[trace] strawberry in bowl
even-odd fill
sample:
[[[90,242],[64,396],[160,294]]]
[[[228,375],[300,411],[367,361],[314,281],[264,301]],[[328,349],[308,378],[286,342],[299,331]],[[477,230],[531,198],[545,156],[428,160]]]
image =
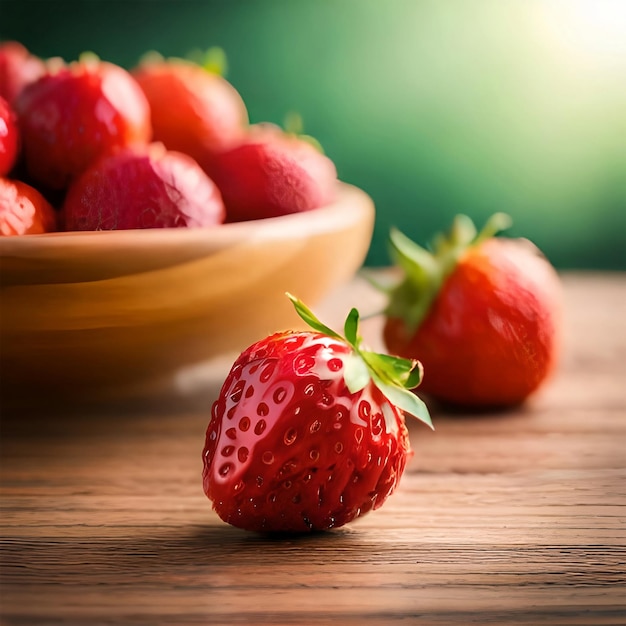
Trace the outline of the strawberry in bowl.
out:
[[[0,237],[10,237],[45,233],[57,231],[58,226],[58,217],[56,212],[46,199],[33,187],[21,181],[0,177]]]
[[[225,203],[228,222],[235,222],[282,216],[311,210],[330,204],[336,199],[337,173],[334,162],[324,154],[315,142],[271,124],[258,124],[251,127],[245,138],[233,147],[220,153],[208,163],[204,161],[204,167],[219,187]]]
[[[0,96],[12,105],[25,86],[33,82],[45,73],[46,66],[43,60],[30,52],[24,45],[17,41],[5,41],[0,43]]]
[[[0,95],[0,176],[7,176],[15,166],[18,157],[19,145],[19,133],[15,115],[12,109],[6,100]]]
[[[411,452],[404,416],[406,412],[432,426],[426,406],[410,389],[418,385],[422,376],[419,362],[371,352],[364,347],[358,334],[358,313],[354,308],[346,320],[343,337],[321,323],[302,302],[290,296],[299,315],[311,326],[313,330],[278,332],[249,346],[234,363],[213,406],[203,453],[204,466],[203,475],[204,490],[218,515],[227,523],[250,531],[300,533],[339,527],[381,506],[397,486]]]
[[[187,59],[173,58],[164,58],[155,53],[146,55],[131,73],[143,91],[149,103],[154,141],[162,142],[168,149],[186,153],[202,164],[215,154],[233,146],[244,136],[248,125],[248,115],[246,106],[239,92],[220,73]]]
[[[224,207],[220,193],[216,186],[195,161],[187,155],[166,149],[161,143],[153,143],[146,146],[130,146],[107,154],[94,163],[70,185],[63,207],[66,230],[94,231],[157,228],[212,227],[224,222]]]
[[[63,63],[48,64],[46,72],[38,79],[23,88],[15,102],[22,142],[23,154],[28,174],[40,187],[54,190],[63,190],[98,158],[112,149],[135,144],[147,144],[152,136],[149,105],[140,87],[127,71],[121,67],[90,54],[83,54],[79,60],[67,65]]]

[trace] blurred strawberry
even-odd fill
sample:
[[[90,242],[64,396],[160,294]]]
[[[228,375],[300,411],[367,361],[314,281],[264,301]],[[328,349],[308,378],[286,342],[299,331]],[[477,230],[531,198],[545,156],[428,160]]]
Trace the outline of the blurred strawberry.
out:
[[[221,75],[189,60],[174,58],[165,59],[158,54],[146,55],[132,73],[145,93],[150,105],[154,140],[162,142],[167,148],[188,154],[204,166],[205,161],[210,161],[215,153],[230,147],[241,138],[248,124],[247,109],[238,91]]]
[[[383,339],[389,352],[409,358],[419,358],[424,366],[423,391],[445,403],[478,408],[511,406],[522,402],[543,383],[555,367],[559,350],[561,299],[560,281],[553,267],[529,241],[492,237],[496,232],[509,223],[508,216],[496,214],[478,236],[472,222],[464,216],[458,216],[448,238],[441,236],[435,240],[433,253],[423,249],[396,230],[391,231],[392,254],[404,273],[404,279],[390,291]]]
[[[273,217],[311,210],[331,203],[335,197],[337,182],[337,172],[333,162],[308,140],[292,133],[288,133],[273,125],[255,125],[241,143],[217,156],[213,168],[208,171],[222,192],[227,212],[227,221],[233,222]]]
[[[0,96],[0,176],[6,176],[13,168],[17,158],[19,142],[19,134],[17,125],[15,115],[7,101]]]
[[[37,190],[23,182],[0,177],[0,236],[8,236],[38,234],[55,231],[57,227],[57,216],[53,208]]]
[[[85,170],[95,159],[114,148],[135,143],[145,144],[150,140],[151,132],[148,103],[142,91],[127,71],[116,65],[102,61],[93,55],[82,55],[78,61],[50,70],[35,82],[25,87],[15,102],[21,134],[24,160],[28,174],[36,183],[51,189],[65,189],[72,179]]]
[[[31,54],[27,48],[17,41],[5,41],[0,44],[0,97],[4,98],[9,104],[13,104],[16,98],[25,86],[33,82],[45,73],[46,69],[44,61],[38,57]]]
[[[166,150],[162,144],[155,143],[148,146],[136,146],[124,148],[101,158],[72,183],[67,193],[63,207],[66,230],[101,230],[188,227],[208,227],[220,224],[224,219],[224,206],[218,189],[194,160],[184,154]]]

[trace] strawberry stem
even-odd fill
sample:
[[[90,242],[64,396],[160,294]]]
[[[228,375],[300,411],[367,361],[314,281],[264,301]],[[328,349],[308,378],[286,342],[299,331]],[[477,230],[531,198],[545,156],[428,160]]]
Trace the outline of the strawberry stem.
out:
[[[80,53],[78,59],[78,63],[89,66],[96,66],[100,63],[101,59],[95,52],[87,50]]]
[[[204,53],[200,63],[199,64],[208,72],[221,76],[225,76],[228,70],[228,63],[225,51],[220,46],[213,46]]]
[[[302,115],[296,111],[289,111],[285,116],[283,123],[283,129],[287,135],[291,135],[310,144],[311,145],[322,154],[324,154],[324,149],[318,140],[312,136],[304,133],[304,125]]]
[[[494,236],[498,233],[511,227],[512,223],[512,220],[509,215],[501,212],[499,212],[491,216],[473,242],[474,246]]]
[[[394,227],[389,232],[390,255],[395,265],[400,267],[404,275],[400,282],[384,291],[388,294],[388,303],[385,313],[388,317],[401,318],[410,332],[416,330],[428,313],[444,282],[454,270],[459,260],[470,247],[478,245],[510,226],[511,220],[509,216],[503,213],[496,213],[490,218],[479,233],[470,218],[464,215],[456,215],[448,234],[439,233],[434,237],[428,250],[420,246]]]
[[[433,428],[431,417],[424,402],[411,391],[420,384],[424,372],[419,361],[373,352],[362,346],[362,339],[358,333],[359,314],[356,308],[351,309],[345,321],[343,336],[323,324],[303,302],[288,292],[287,297],[291,300],[299,316],[313,329],[335,339],[345,342],[353,349],[352,357],[346,360],[344,378],[351,393],[355,393],[361,390],[371,381],[380,390],[390,403]]]
[[[304,131],[304,127],[303,120],[301,114],[295,111],[289,111],[285,116],[284,120],[283,125],[284,130],[289,134],[297,135],[301,135]]]

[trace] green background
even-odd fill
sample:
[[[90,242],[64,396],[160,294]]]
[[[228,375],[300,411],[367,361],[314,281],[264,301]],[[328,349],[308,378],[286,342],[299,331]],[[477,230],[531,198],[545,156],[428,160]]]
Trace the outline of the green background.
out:
[[[387,264],[386,235],[392,224],[423,245],[437,231],[447,228],[455,214],[465,212],[480,225],[493,211],[507,211],[515,222],[508,234],[531,238],[558,268],[626,268],[626,0],[368,0],[96,1],[69,2],[0,0],[0,38],[20,40],[36,54],[73,60],[86,49],[129,69],[147,49],[181,57],[193,49],[221,46],[228,56],[228,79],[238,88],[247,104],[252,122],[267,121],[281,123],[290,110],[302,114],[306,132],[317,137],[337,166],[341,178],[366,190],[377,204],[377,222],[367,265]]]

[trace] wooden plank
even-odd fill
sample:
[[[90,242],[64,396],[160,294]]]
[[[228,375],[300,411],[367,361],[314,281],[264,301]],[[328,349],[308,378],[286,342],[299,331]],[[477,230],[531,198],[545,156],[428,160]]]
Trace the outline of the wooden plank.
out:
[[[497,414],[450,414],[432,404],[436,431],[409,423],[414,455],[397,491],[381,509],[344,528],[300,538],[270,538],[233,529],[217,519],[201,489],[201,452],[210,406],[229,362],[224,358],[186,381],[187,396],[156,396],[151,404],[96,408],[74,412],[27,410],[2,415],[0,480],[0,623],[4,626],[110,624],[423,624],[622,624],[626,615],[626,462],[625,334],[621,315],[626,301],[626,278],[621,275],[574,275],[564,277],[567,301],[566,348],[557,376],[524,408]],[[374,308],[378,296],[360,279],[322,306],[330,317],[340,318],[348,302]],[[380,319],[366,322],[368,341],[379,342]]]

